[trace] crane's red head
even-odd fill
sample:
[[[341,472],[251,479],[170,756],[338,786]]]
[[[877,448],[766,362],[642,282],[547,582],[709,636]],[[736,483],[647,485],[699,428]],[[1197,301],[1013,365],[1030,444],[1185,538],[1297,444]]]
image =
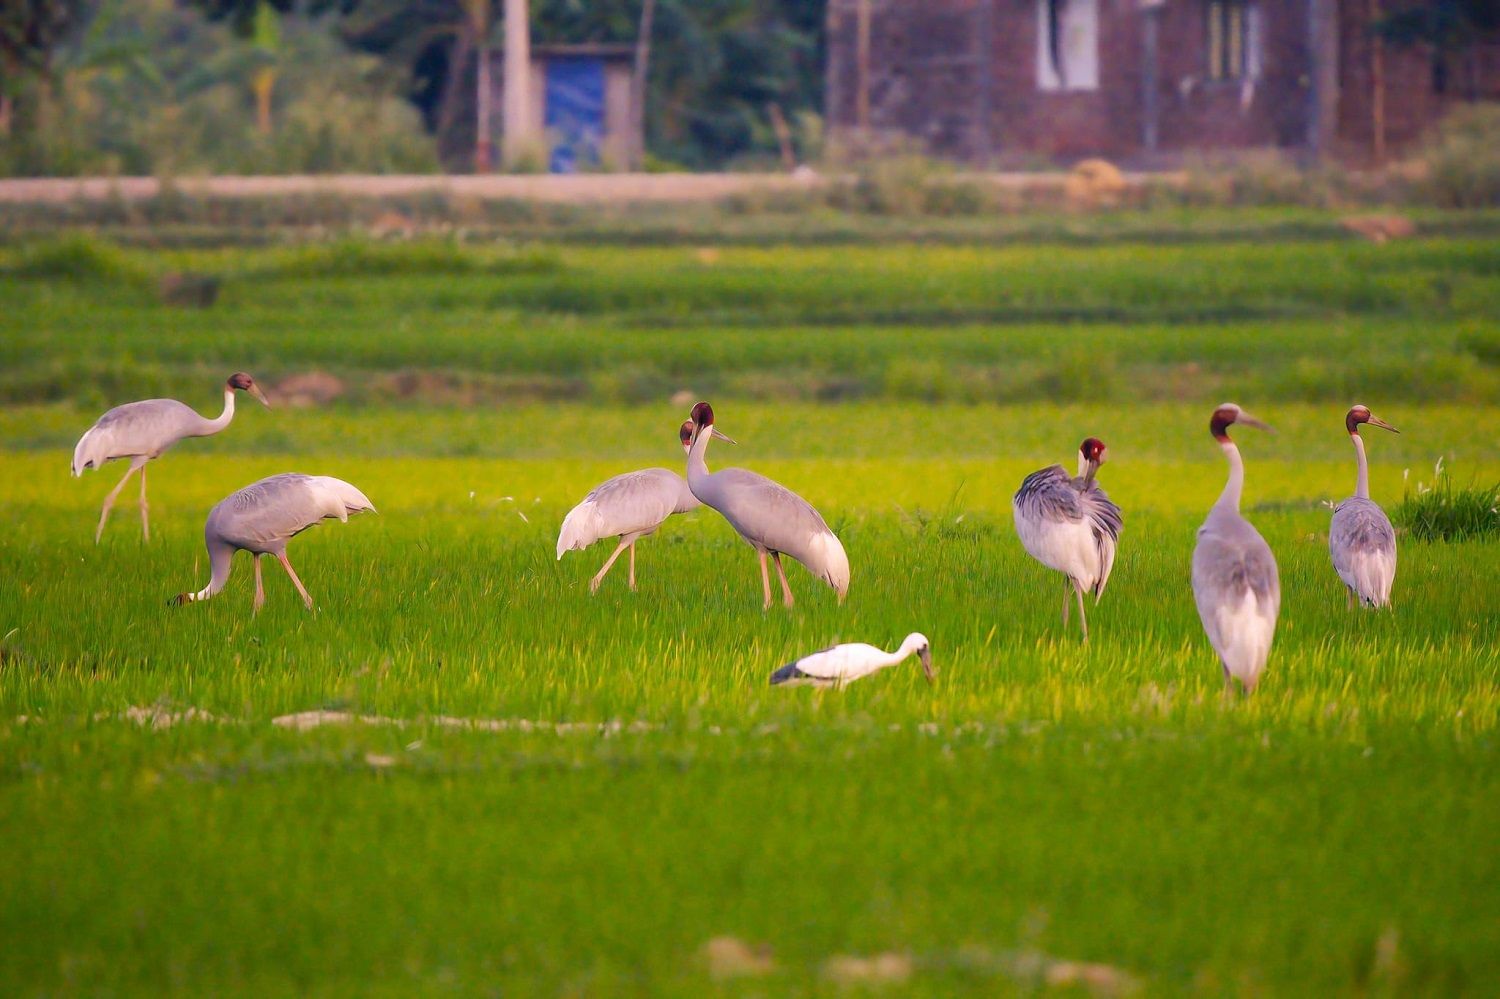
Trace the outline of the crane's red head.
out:
[[[233,390],[247,391],[269,408],[270,403],[251,375],[245,372],[238,372],[229,377],[226,383],[227,388]]]
[[[1351,408],[1346,416],[1346,428],[1349,434],[1358,436],[1360,424],[1366,424],[1379,427],[1399,434],[1399,431],[1373,415],[1368,407],[1358,404]]]
[[[685,447],[690,447],[694,438],[695,428],[693,421],[689,420],[682,423],[679,429],[679,436],[681,444]]]
[[[1096,438],[1091,437],[1084,440],[1081,444],[1079,449],[1085,461],[1103,465],[1105,459],[1106,444]]]
[[[1237,423],[1274,433],[1274,429],[1242,410],[1238,405],[1231,403],[1224,403],[1217,408],[1211,420],[1210,429],[1215,439],[1222,443],[1229,443],[1228,431],[1230,425]]]
[[[705,401],[696,403],[691,411],[691,422],[698,428],[714,425],[714,415],[711,405]]]

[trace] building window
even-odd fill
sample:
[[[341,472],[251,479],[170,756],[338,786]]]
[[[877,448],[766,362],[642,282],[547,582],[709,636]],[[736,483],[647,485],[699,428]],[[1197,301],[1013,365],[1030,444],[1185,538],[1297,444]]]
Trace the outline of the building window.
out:
[[[1245,0],[1207,0],[1207,48],[1208,56],[1207,79],[1212,80],[1230,80],[1247,76],[1249,25],[1248,6]]]
[[[1037,57],[1037,87],[1044,91],[1075,90],[1095,90],[1098,86],[1098,0],[1036,0],[1038,32]]]

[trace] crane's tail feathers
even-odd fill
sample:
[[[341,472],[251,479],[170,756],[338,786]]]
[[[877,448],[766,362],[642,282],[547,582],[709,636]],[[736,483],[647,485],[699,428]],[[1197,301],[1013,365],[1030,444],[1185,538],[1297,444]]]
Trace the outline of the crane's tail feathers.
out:
[[[601,535],[596,508],[594,504],[586,500],[573,508],[566,516],[561,526],[557,544],[557,559],[560,560],[566,551],[585,549],[600,539]]]
[[[80,439],[76,446],[72,461],[71,470],[73,477],[80,477],[84,471],[90,468],[97,468],[107,461],[107,457],[91,453],[91,439],[95,433],[95,428],[90,428]]]
[[[366,511],[377,512],[371,502],[358,488],[343,480],[329,476],[310,476],[311,486],[329,502],[330,515],[336,517],[342,522],[346,522],[350,514]]]
[[[841,604],[847,593],[850,581],[850,568],[846,552],[836,536],[830,532],[812,537],[810,547],[816,573],[835,590]]]

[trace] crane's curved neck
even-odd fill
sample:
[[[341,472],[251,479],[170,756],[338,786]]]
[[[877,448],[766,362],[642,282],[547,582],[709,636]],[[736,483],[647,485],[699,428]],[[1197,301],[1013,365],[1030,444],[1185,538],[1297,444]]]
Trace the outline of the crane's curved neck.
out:
[[[1224,489],[1215,505],[1216,508],[1226,508],[1238,514],[1243,489],[1244,477],[1244,469],[1242,459],[1237,447],[1231,440],[1226,438],[1219,441],[1229,465],[1229,475]]]
[[[712,435],[712,425],[700,428],[687,454],[687,478],[690,488],[696,494],[701,486],[705,484],[711,474],[706,465],[706,453],[709,441]]]
[[[209,541],[208,546],[211,569],[211,578],[209,584],[202,590],[184,596],[190,601],[200,601],[209,599],[219,593],[225,585],[230,574],[234,549],[228,545]]]
[[[201,430],[196,436],[206,436],[214,434],[226,428],[230,423],[233,417],[235,409],[235,392],[233,388],[225,387],[225,394],[224,407],[220,416],[214,419],[204,419]]]
[[[1369,478],[1367,458],[1362,438],[1358,431],[1350,435],[1355,448],[1357,460],[1357,475],[1355,493],[1356,498],[1369,499]]]

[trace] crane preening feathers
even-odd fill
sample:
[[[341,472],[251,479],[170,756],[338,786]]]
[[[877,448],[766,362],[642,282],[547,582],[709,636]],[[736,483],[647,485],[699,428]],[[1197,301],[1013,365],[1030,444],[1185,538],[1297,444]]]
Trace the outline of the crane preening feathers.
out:
[[[1245,470],[1237,447],[1228,436],[1228,427],[1237,423],[1269,431],[1270,427],[1242,411],[1239,406],[1226,402],[1214,412],[1209,429],[1229,463],[1229,476],[1225,488],[1199,530],[1192,563],[1192,582],[1196,606],[1208,637],[1222,663],[1227,687],[1236,678],[1247,692],[1253,690],[1266,663],[1274,635],[1281,599],[1277,562],[1265,540],[1239,512]]]
[[[1372,415],[1367,406],[1355,405],[1346,416],[1346,428],[1356,452],[1357,474],[1355,494],[1338,505],[1332,517],[1329,534],[1330,551],[1336,572],[1347,587],[1348,601],[1351,609],[1356,595],[1362,606],[1388,607],[1397,565],[1397,555],[1395,534],[1388,516],[1370,497],[1368,467],[1364,444],[1358,428],[1363,424],[1379,427],[1395,433],[1399,431]]]
[[[284,472],[258,481],[230,494],[210,511],[205,526],[205,540],[210,562],[211,580],[203,590],[178,595],[171,601],[177,604],[207,600],[220,592],[229,578],[234,551],[244,550],[254,554],[255,588],[253,612],[257,614],[264,602],[260,559],[264,554],[274,555],[283,565],[310,611],[314,602],[288,561],[285,548],[290,538],[328,518],[346,522],[351,514],[375,509],[365,494],[350,484],[337,478]]]
[[[840,686],[901,662],[913,654],[919,657],[925,679],[931,684],[936,674],[931,662],[930,643],[923,634],[911,633],[897,650],[889,653],[872,645],[861,643],[841,644],[806,656],[785,665],[773,673],[770,679],[770,685],[797,685]]]
[[[96,545],[100,539],[109,513],[116,498],[132,474],[140,470],[140,509],[144,538],[149,541],[149,527],[145,465],[184,438],[210,436],[226,428],[234,416],[236,390],[248,391],[269,408],[270,403],[249,374],[240,371],[225,382],[223,411],[219,417],[210,420],[175,399],[152,399],[125,404],[107,411],[82,437],[76,446],[72,463],[72,475],[78,477],[88,468],[100,468],[109,461],[129,457],[130,464],[126,474],[105,499],[96,533]]]
[[[618,546],[590,582],[590,592],[596,592],[613,563],[624,550],[629,549],[629,589],[635,590],[635,541],[654,532],[672,515],[688,512],[701,505],[681,476],[665,468],[651,468],[615,476],[596,487],[565,517],[557,540],[556,556],[559,561],[566,551],[584,549],[605,537],[619,537]],[[685,421],[679,429],[679,439],[685,451],[690,448],[694,430],[693,422]]]
[[[694,495],[704,504],[719,512],[759,554],[765,608],[769,608],[772,600],[767,565],[768,554],[776,564],[786,608],[795,604],[780,558],[782,553],[794,558],[835,590],[841,603],[850,583],[849,563],[843,547],[816,509],[795,493],[766,477],[738,467],[710,473],[704,461],[709,441],[713,436],[734,443],[714,427],[714,414],[709,402],[698,402],[691,411],[694,434],[687,461],[687,480]]]
[[[1084,592],[1092,592],[1097,605],[1110,576],[1123,523],[1120,508],[1110,500],[1095,480],[1099,468],[1105,460],[1106,445],[1095,438],[1086,438],[1080,446],[1078,476],[1070,477],[1063,465],[1054,465],[1028,475],[1012,500],[1015,527],[1026,551],[1046,566],[1064,573],[1063,625],[1068,620],[1070,597],[1076,595],[1083,639],[1087,642],[1088,632],[1084,608]]]

